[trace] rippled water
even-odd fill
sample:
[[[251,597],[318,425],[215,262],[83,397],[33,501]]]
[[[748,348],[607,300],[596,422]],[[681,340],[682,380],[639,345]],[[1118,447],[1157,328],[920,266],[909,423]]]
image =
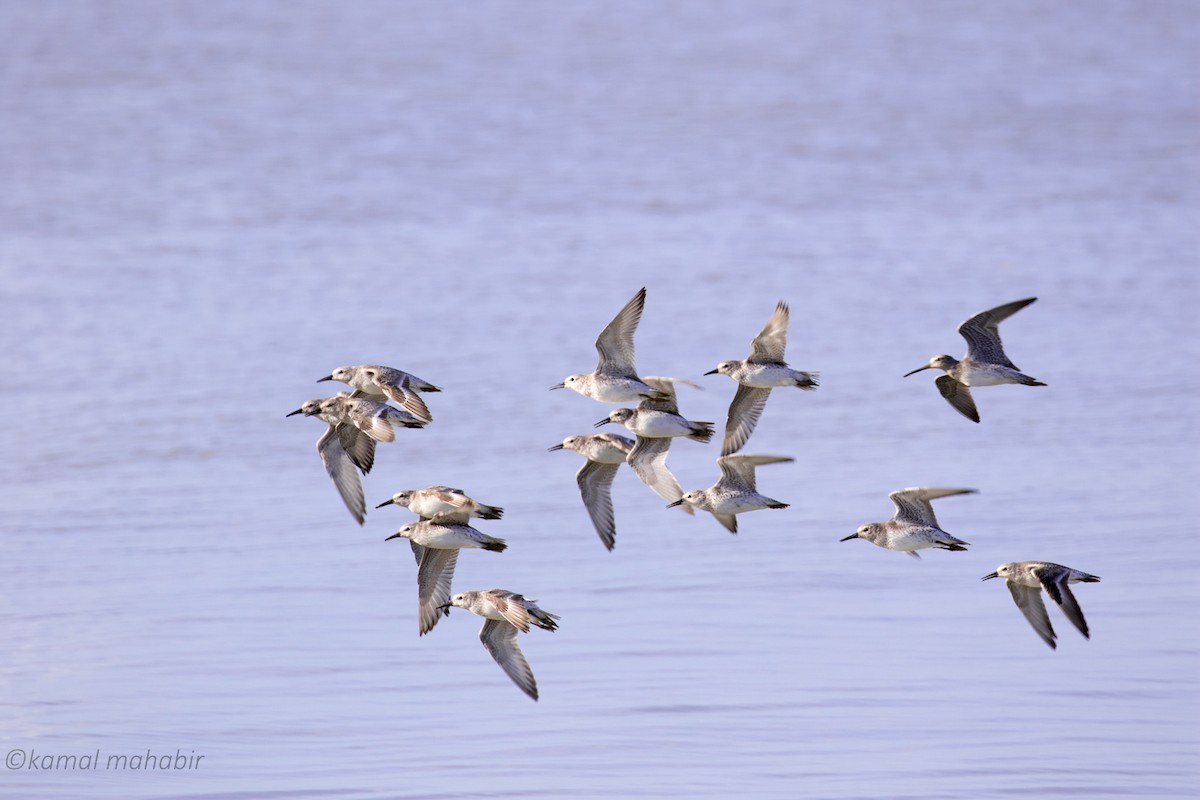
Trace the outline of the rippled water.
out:
[[[100,753],[98,769],[5,769],[3,793],[25,797],[839,797],[1191,796],[1197,783],[1196,469],[1197,9],[1190,3],[381,3],[124,3],[0,4],[7,43],[0,58],[0,257],[6,352],[0,601],[7,652],[0,666],[0,741],[11,761]],[[743,516],[739,535],[668,509],[628,472],[616,479],[617,550],[603,551],[573,485],[579,457],[545,448],[601,419],[608,407],[547,386],[594,364],[594,335],[641,285],[649,294],[637,340],[640,371],[702,380],[679,399],[689,417],[722,422],[734,384],[704,371],[741,356],[779,298],[792,304],[789,361],[823,375],[819,392],[775,392],[747,451],[795,455],[796,463],[762,468],[759,487],[792,507]],[[480,529],[509,540],[507,553],[464,552],[454,586],[521,590],[563,617],[561,631],[521,637],[543,697],[530,703],[486,656],[473,615],[457,612],[419,639],[412,559],[404,543],[382,541],[410,515],[385,507],[354,525],[312,449],[322,425],[283,415],[330,387],[314,381],[342,363],[392,363],[446,387],[429,401],[437,422],[382,448],[365,485],[371,507],[400,488],[448,482],[508,511]],[[980,389],[981,426],[968,424],[939,399],[930,374],[899,378],[938,352],[961,353],[957,324],[976,310],[1035,294],[1040,300],[1003,325],[1010,357],[1050,387]],[[1094,634],[1085,642],[1053,608],[1059,651],[1041,645],[1002,586],[977,580],[1004,560],[1056,560],[1104,577],[1076,590]],[[891,513],[887,492],[908,485],[974,486],[981,494],[938,501],[939,520],[973,549],[911,559],[839,537]],[[670,463],[686,489],[714,481],[716,445],[673,444]],[[106,769],[110,755],[204,756],[183,770]]]

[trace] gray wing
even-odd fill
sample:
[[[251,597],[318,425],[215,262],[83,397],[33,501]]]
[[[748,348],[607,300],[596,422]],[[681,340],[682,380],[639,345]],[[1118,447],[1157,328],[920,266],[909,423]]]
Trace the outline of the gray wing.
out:
[[[977,314],[962,323],[958,330],[968,343],[967,356],[976,361],[1003,365],[1013,369],[1018,369],[1005,355],[998,328],[1000,323],[1018,311],[1034,302],[1037,298],[1029,298],[1009,303]]]
[[[536,701],[539,697],[535,679],[531,669],[519,646],[517,638],[517,628],[504,621],[488,619],[481,628],[480,637],[483,644],[496,662],[521,690]]]
[[[608,376],[636,377],[635,360],[635,352],[633,338],[643,310],[647,290],[643,287],[621,310],[602,331],[596,341],[599,357],[597,372]]]
[[[755,429],[771,391],[771,388],[755,388],[739,384],[729,408],[721,453],[722,456],[733,454],[742,448]]]
[[[1035,587],[1028,587],[1008,581],[1007,584],[1015,602],[1035,631],[1052,649],[1056,649],[1055,634],[1052,627],[1041,596],[1041,590]]]
[[[442,549],[425,547],[418,568],[419,633],[423,635],[431,630],[448,610],[439,607],[449,603],[451,596],[451,584],[459,551],[455,549]]]
[[[328,474],[333,481],[344,503],[352,515],[361,526],[364,522],[366,510],[365,499],[360,476],[355,463],[342,445],[335,426],[330,426],[317,443],[317,449]]]
[[[765,326],[752,342],[750,355],[746,360],[752,363],[761,363],[783,364],[789,318],[789,308],[785,302],[779,301],[772,315]]]
[[[591,461],[586,461],[576,476],[582,499],[595,528],[607,550],[612,550],[615,544],[615,522],[611,491],[611,486],[620,465]]]
[[[710,512],[714,518],[732,534],[737,534],[737,520],[735,515],[731,514],[726,514],[714,512]]]
[[[939,526],[930,501],[938,498],[962,494],[975,493],[975,489],[955,488],[914,488],[893,491],[889,496],[897,509],[893,519],[894,521],[938,528]]]
[[[384,395],[412,414],[427,422],[433,421],[425,403],[412,385],[414,377],[407,373],[394,368],[378,366],[373,368],[374,376],[373,380],[380,388]]]
[[[635,445],[627,457],[627,462],[640,479],[661,497],[672,503],[683,497],[683,491],[677,480],[667,467],[666,461],[671,441],[670,437],[652,438],[637,436]],[[679,506],[690,514],[694,512],[691,506],[685,503]]]
[[[395,431],[385,412],[386,405],[367,398],[359,398],[345,405],[345,416],[355,426],[376,441],[391,442],[395,440]]]
[[[951,406],[969,419],[977,423],[981,421],[968,386],[959,382],[950,376],[944,374],[936,379],[935,383],[941,394]]]
[[[422,557],[425,548],[421,545],[409,539],[409,542],[419,569]]]
[[[351,423],[345,422],[339,422],[336,426],[338,437],[341,445],[355,465],[365,474],[369,473],[373,466],[375,455],[375,440],[361,431]]]
[[[1082,611],[1069,587],[1067,579],[1069,573],[1061,570],[1052,571],[1040,569],[1035,569],[1034,574],[1039,580],[1046,591],[1059,606],[1065,615],[1086,638],[1090,638],[1089,630]]]
[[[795,458],[782,456],[764,455],[735,454],[717,458],[722,475],[717,485],[731,489],[756,492],[756,480],[755,467],[762,465],[776,463],[792,462]]]
[[[676,379],[661,377],[646,377],[641,380],[662,394],[658,399],[645,398],[640,401],[637,407],[644,410],[655,410],[673,414],[679,414],[674,386]],[[697,385],[687,382],[693,386]]]

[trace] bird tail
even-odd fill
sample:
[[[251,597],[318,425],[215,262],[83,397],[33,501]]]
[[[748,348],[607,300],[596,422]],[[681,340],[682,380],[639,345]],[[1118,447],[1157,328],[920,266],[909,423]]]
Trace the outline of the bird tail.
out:
[[[490,538],[482,544],[482,548],[489,551],[501,552],[508,548],[504,540],[496,538]]]
[[[813,390],[819,386],[818,380],[819,376],[819,372],[801,372],[796,382],[796,386],[802,389],[809,391]]]
[[[712,438],[714,434],[714,423],[701,421],[691,421],[691,432],[687,438],[703,443],[709,442]]]
[[[480,517],[484,519],[493,520],[501,519],[504,509],[500,507],[479,504]]]

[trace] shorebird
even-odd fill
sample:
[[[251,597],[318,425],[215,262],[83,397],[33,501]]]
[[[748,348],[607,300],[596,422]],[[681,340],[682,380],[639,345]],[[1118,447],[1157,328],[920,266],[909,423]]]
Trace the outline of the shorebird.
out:
[[[1016,604],[1035,631],[1052,649],[1056,649],[1056,635],[1051,625],[1041,594],[1043,588],[1086,639],[1091,637],[1083,614],[1068,584],[1082,582],[1099,582],[1100,578],[1082,571],[1049,562],[1035,561],[1008,562],[999,566],[995,572],[984,576],[981,581],[1003,576]]]
[[[385,539],[404,538],[409,539],[418,567],[419,634],[424,635],[436,625],[443,613],[448,614],[445,604],[449,602],[451,585],[459,551],[463,548],[479,548],[496,552],[503,552],[507,548],[504,540],[486,535],[463,523],[439,514],[431,519],[407,524]]]
[[[525,599],[522,595],[501,589],[458,593],[441,607],[448,615],[450,606],[462,607],[486,619],[479,635],[483,644],[496,662],[521,690],[534,700],[538,701],[538,690],[534,676],[519,645],[517,637],[518,632],[528,633],[531,624],[548,631],[556,631],[559,616],[540,609],[534,601]]]
[[[944,354],[934,356],[927,365],[905,374],[904,378],[926,369],[940,369],[947,373],[936,378],[936,384],[942,396],[960,413],[978,424],[980,418],[970,392],[971,386],[986,386],[1011,383],[1033,386],[1047,385],[1023,373],[1005,356],[998,328],[1000,323],[1018,311],[1034,302],[1038,298],[1027,298],[981,312],[963,322],[957,330],[967,341],[967,352],[960,361]]]
[[[714,485],[706,489],[686,492],[680,499],[670,503],[668,507],[687,504],[709,512],[731,533],[737,534],[737,514],[765,508],[782,509],[790,505],[762,495],[756,491],[755,467],[762,465],[795,461],[790,456],[735,454],[718,457],[716,461],[721,471],[721,477]]]
[[[332,480],[348,510],[360,525],[364,524],[366,509],[363,489],[359,471],[366,475],[373,465],[375,450],[375,441],[352,423],[338,414],[322,412],[321,405],[327,398],[308,400],[299,408],[285,416],[303,415],[316,417],[327,423],[328,427],[324,434],[317,440],[316,447],[327,473]]]
[[[338,381],[346,383],[356,390],[355,395],[378,400],[390,399],[415,416],[427,422],[432,421],[432,417],[423,399],[419,396],[418,392],[441,392],[440,388],[409,373],[390,367],[379,365],[341,366],[317,381]]]
[[[965,551],[968,543],[940,530],[930,501],[937,498],[962,494],[975,493],[975,489],[953,488],[920,488],[914,487],[892,492],[888,495],[897,510],[890,521],[869,523],[859,527],[857,532],[840,540],[863,539],[883,548],[907,553],[919,559],[918,549],[935,548],[956,551]]]
[[[763,329],[751,342],[751,351],[747,359],[723,361],[705,375],[724,373],[739,384],[729,408],[721,455],[729,455],[741,449],[756,427],[772,388],[779,387],[796,387],[806,390],[815,390],[819,373],[792,369],[784,360],[789,313],[788,304],[780,301]]]
[[[479,503],[470,497],[461,489],[444,486],[432,486],[419,489],[398,491],[389,499],[377,505],[376,509],[392,504],[404,507],[426,520],[441,514],[443,519],[453,519],[464,524],[471,518],[500,519],[503,514],[503,508]]]
[[[554,389],[568,388],[599,401],[609,403],[635,402],[643,398],[659,397],[660,393],[641,379],[636,373],[633,337],[644,307],[646,292],[644,286],[621,310],[602,331],[596,341],[596,347],[600,357],[594,373],[569,375],[563,382],[549,388]]]
[[[571,450],[583,455],[586,460],[575,476],[584,505],[604,546],[611,551],[615,544],[615,521],[611,493],[611,486],[620,465],[626,462],[627,456],[635,444],[634,440],[610,432],[567,437],[562,443],[550,447],[548,451]]]
[[[636,443],[627,458],[630,467],[650,488],[673,505],[684,494],[677,480],[666,466],[666,460],[672,439],[681,436],[703,443],[710,441],[714,432],[712,422],[690,421],[679,414],[674,387],[675,383],[682,382],[698,388],[696,384],[678,379],[661,377],[647,377],[645,382],[660,394],[660,399],[643,399],[636,408],[619,408],[612,411],[609,416],[597,422],[596,428],[611,422],[622,424],[636,435]],[[683,506],[686,513],[693,513],[690,506]]]

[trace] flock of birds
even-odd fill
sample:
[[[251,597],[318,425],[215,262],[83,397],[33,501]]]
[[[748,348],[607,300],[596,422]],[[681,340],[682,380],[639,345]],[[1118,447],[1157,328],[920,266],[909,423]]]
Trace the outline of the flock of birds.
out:
[[[685,492],[665,464],[672,439],[680,437],[707,444],[715,434],[714,422],[688,420],[679,411],[675,385],[698,385],[679,378],[638,376],[633,338],[644,308],[646,289],[642,288],[614,317],[595,340],[600,359],[593,373],[570,375],[550,389],[566,388],[606,404],[637,403],[634,407],[618,407],[594,425],[621,424],[634,438],[607,432],[570,436],[548,449],[575,451],[586,460],[575,476],[583,504],[605,548],[613,550],[617,533],[610,486],[623,462],[670,507],[708,512],[731,533],[738,532],[737,516],[754,510],[787,508],[787,504],[757,492],[756,468],[794,460],[788,456],[740,453],[757,426],[773,388],[817,389],[819,373],[793,369],[784,361],[789,314],[787,303],[779,302],[744,359],[723,361],[706,374],[725,374],[738,384],[726,418],[716,483],[709,487]],[[518,593],[500,589],[452,593],[451,584],[460,549],[506,550],[505,541],[472,528],[472,519],[500,520],[504,509],[477,502],[460,489],[443,485],[400,491],[377,506],[400,505],[418,516],[386,539],[407,538],[417,561],[419,635],[427,634],[452,607],[463,608],[485,619],[479,638],[500,667],[531,699],[538,700],[537,684],[516,637],[534,626],[554,632],[559,618]],[[394,442],[397,428],[421,428],[434,419],[421,395],[442,389],[405,371],[378,365],[342,366],[319,380],[344,382],[353,390],[307,401],[289,415],[317,417],[329,426],[317,442],[318,453],[343,502],[361,526],[367,509],[361,479],[374,465],[376,442]],[[970,388],[1003,384],[1046,385],[1022,372],[1004,354],[998,324],[1037,299],[1026,298],[975,314],[958,326],[968,348],[962,360],[941,354],[903,377],[931,368],[945,372],[934,383],[954,410],[976,423],[981,421]],[[890,521],[867,523],[841,541],[860,539],[919,559],[918,549],[966,550],[969,544],[940,529],[931,500],[976,492],[967,488],[913,487],[890,493],[896,511]],[[1086,620],[1068,585],[1101,580],[1096,576],[1048,561],[1004,563],[981,580],[1004,577],[1016,604],[1042,640],[1055,649],[1057,639],[1041,596],[1044,590],[1085,638],[1090,636]]]

